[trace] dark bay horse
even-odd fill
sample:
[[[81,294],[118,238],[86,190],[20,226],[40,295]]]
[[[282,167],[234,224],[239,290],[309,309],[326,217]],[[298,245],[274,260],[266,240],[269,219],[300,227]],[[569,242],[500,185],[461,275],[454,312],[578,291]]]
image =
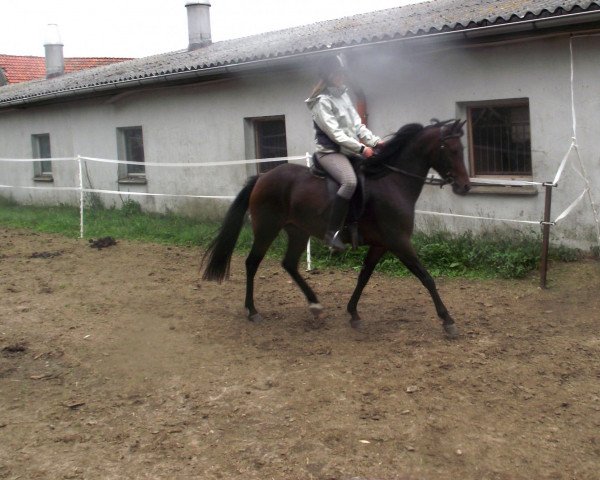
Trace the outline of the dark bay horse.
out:
[[[463,122],[454,120],[425,126],[418,124],[410,124],[403,127],[390,139],[376,156],[364,161],[362,166],[365,176],[363,212],[358,221],[358,229],[363,243],[370,246],[360,273],[357,284],[347,307],[352,327],[359,327],[361,322],[357,307],[360,296],[378,262],[387,251],[395,254],[429,291],[444,328],[449,336],[456,336],[458,332],[453,319],[440,298],[433,279],[418,259],[410,240],[414,224],[415,205],[431,168],[437,171],[445,183],[451,183],[454,193],[464,195],[469,191],[470,185],[463,159],[463,147],[461,141]],[[254,276],[268,249],[282,228],[288,234],[288,246],[282,265],[305,295],[313,315],[319,319],[323,308],[314,292],[298,272],[299,261],[311,235],[320,238],[324,236],[330,209],[331,199],[325,180],[312,174],[307,167],[285,163],[259,176],[251,177],[232,203],[217,236],[207,250],[203,262],[206,267],[202,279],[221,281],[228,276],[231,257],[245,217],[246,211],[250,212],[254,237],[252,248],[246,260],[246,292],[245,305],[250,321],[263,320],[254,305]]]

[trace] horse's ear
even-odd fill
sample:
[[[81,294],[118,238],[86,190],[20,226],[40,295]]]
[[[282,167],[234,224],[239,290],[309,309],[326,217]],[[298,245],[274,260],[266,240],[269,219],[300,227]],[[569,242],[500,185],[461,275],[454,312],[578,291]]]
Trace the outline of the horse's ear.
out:
[[[454,124],[451,130],[452,132],[457,134],[462,133],[463,126],[465,125],[466,121],[467,120],[462,121],[459,119],[457,119]]]

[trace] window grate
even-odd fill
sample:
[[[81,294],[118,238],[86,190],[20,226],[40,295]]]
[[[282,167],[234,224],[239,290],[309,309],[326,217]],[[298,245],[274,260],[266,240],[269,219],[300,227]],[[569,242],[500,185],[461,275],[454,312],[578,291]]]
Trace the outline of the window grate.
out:
[[[287,145],[285,127],[285,120],[277,118],[268,120],[256,119],[254,121],[256,152],[256,158],[270,158],[287,157]],[[276,167],[281,164],[286,163],[286,161],[276,162],[258,163],[258,172],[263,173]]]
[[[474,107],[469,108],[469,118],[471,129],[471,148],[472,166],[474,175],[486,175],[531,176],[532,172],[529,110],[528,106],[518,105],[520,106],[496,106]]]

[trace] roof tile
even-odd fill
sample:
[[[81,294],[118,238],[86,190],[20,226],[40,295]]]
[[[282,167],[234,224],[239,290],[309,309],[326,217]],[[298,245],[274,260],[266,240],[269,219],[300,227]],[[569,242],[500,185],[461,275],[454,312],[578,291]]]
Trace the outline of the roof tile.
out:
[[[46,78],[45,57],[29,56],[21,56],[0,54],[0,68],[2,68],[9,84],[27,82],[32,80]],[[82,70],[119,62],[130,60],[130,58],[90,57],[71,57],[65,59],[65,73],[70,73]]]

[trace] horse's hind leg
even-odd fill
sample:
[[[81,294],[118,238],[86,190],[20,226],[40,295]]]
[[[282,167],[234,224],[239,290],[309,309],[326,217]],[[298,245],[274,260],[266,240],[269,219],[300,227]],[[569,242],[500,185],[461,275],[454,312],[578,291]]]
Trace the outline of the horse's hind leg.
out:
[[[406,242],[401,248],[394,249],[393,251],[404,264],[421,282],[428,290],[435,306],[437,314],[443,323],[443,328],[449,337],[454,338],[458,336],[458,329],[456,328],[454,320],[449,313],[438,292],[434,280],[419,260],[410,242]]]
[[[277,236],[279,230],[278,226],[264,222],[263,225],[254,225],[254,241],[250,252],[246,259],[246,289],[245,306],[249,320],[257,323],[263,320],[262,316],[258,312],[255,307],[254,300],[254,279],[259,266],[263,259],[269,247]]]
[[[309,308],[316,320],[320,319],[323,308],[319,302],[315,293],[300,274],[298,270],[298,266],[301,255],[305,251],[309,235],[295,226],[289,225],[285,227],[288,236],[288,244],[285,256],[282,262],[282,265],[303,292],[309,304]]]

